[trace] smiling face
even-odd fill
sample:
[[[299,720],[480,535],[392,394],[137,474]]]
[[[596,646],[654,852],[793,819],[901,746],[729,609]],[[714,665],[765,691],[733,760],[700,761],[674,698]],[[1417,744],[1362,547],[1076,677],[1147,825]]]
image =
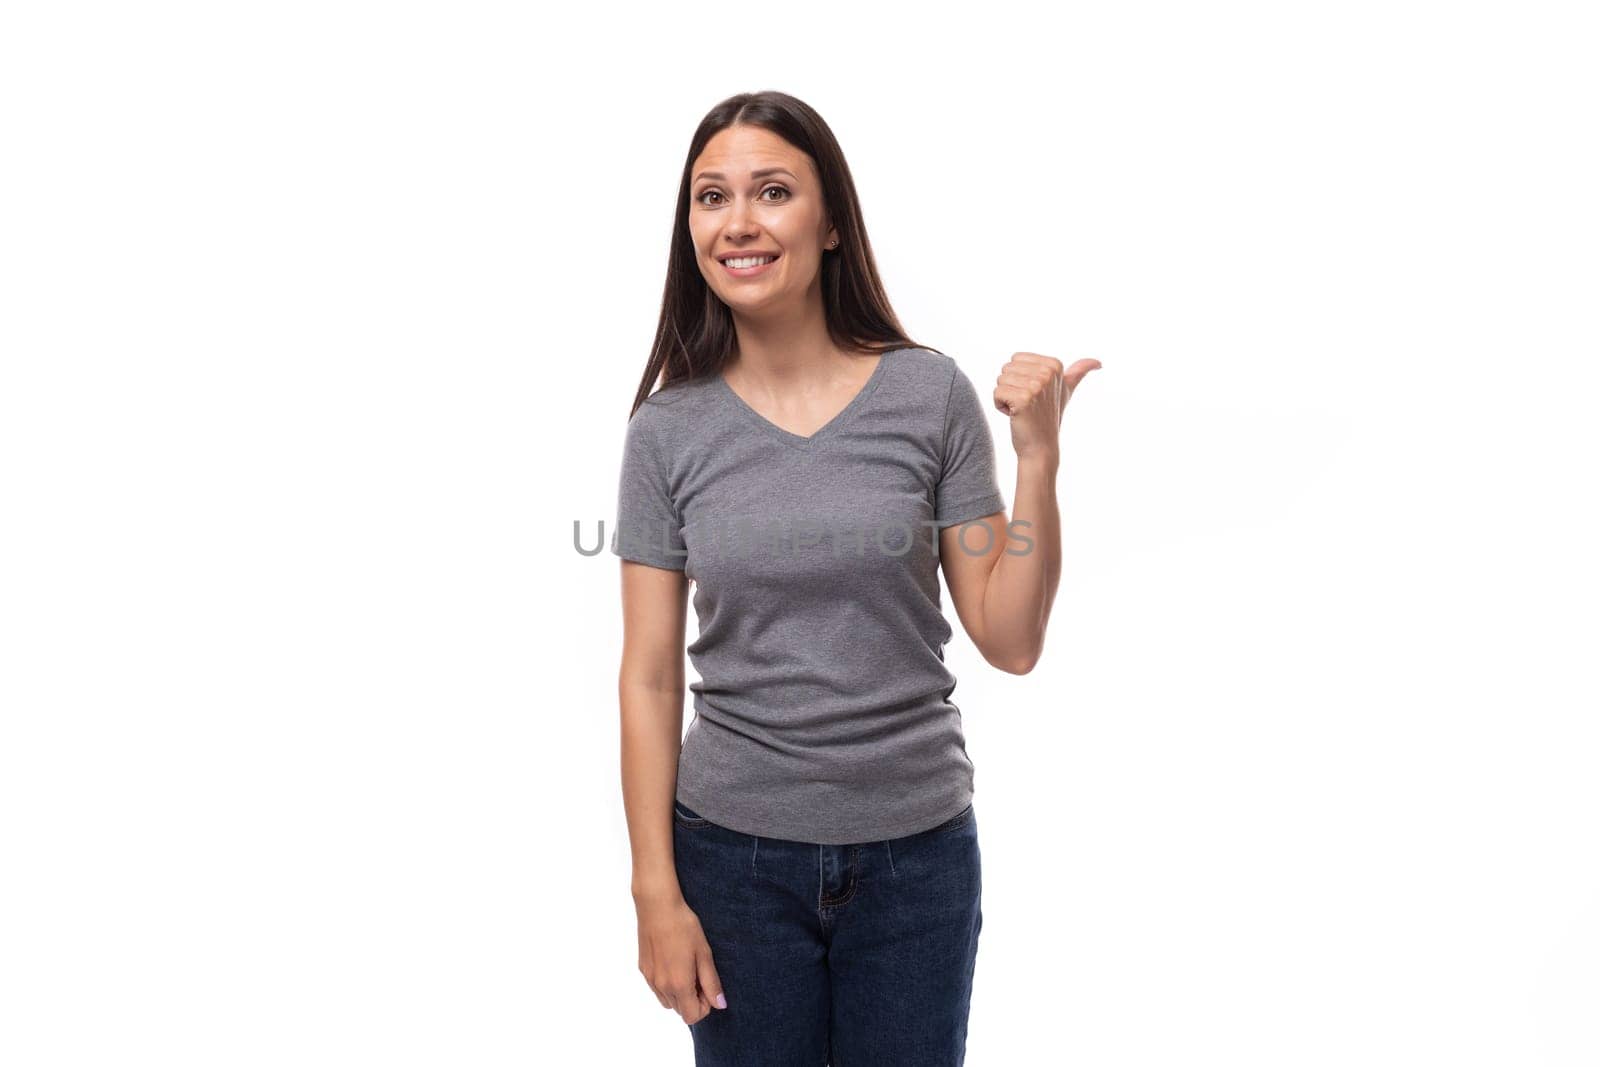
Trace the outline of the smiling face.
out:
[[[714,292],[734,311],[753,312],[804,300],[818,277],[825,244],[838,241],[836,232],[828,225],[820,180],[809,156],[764,128],[734,125],[712,136],[691,168],[689,225],[699,268]]]

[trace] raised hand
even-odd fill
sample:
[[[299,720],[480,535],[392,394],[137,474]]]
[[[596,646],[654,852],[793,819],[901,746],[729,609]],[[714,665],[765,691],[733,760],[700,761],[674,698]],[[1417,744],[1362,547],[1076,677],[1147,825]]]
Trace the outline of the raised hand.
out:
[[[1078,383],[1092,370],[1100,368],[1102,363],[1092,358],[1080,359],[1067,368],[1057,358],[1030,352],[1016,352],[1000,371],[994,393],[994,402],[997,409],[1010,417],[1012,442],[1018,457],[1034,456],[1059,457],[1059,433],[1065,408]]]

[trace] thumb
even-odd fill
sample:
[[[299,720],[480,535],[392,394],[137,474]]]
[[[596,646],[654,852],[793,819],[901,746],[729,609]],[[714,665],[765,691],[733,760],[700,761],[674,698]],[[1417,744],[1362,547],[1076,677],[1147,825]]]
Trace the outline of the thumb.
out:
[[[697,966],[698,978],[702,993],[706,1001],[714,1007],[720,1009],[724,1009],[728,1006],[709,948],[701,950],[697,958]]]
[[[1100,369],[1102,365],[1099,360],[1091,358],[1084,358],[1075,362],[1063,372],[1062,376],[1068,387],[1069,393],[1073,389],[1093,370]]]

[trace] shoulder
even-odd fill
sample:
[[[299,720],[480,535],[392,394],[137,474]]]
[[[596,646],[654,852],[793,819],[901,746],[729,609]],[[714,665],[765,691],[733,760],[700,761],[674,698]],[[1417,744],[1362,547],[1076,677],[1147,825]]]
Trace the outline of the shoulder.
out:
[[[652,425],[663,425],[690,417],[703,406],[712,378],[707,377],[684,381],[675,382],[662,387],[649,395],[641,404],[633,417],[646,419]]]
[[[669,384],[648,395],[629,419],[627,434],[630,440],[637,440],[667,456],[684,447],[687,436],[706,423],[709,377]]]
[[[947,389],[956,378],[967,376],[963,363],[951,355],[932,349],[918,346],[895,350],[892,355],[902,361],[913,373]]]
[[[952,381],[961,372],[957,360],[944,353],[920,345],[892,350],[883,357],[895,361],[894,376],[902,387],[942,404],[949,394]]]
[[[891,350],[886,356],[907,367],[910,372],[928,375],[936,378],[947,377],[955,363],[952,357],[930,348],[918,346],[912,346]]]
[[[906,383],[904,387],[924,399],[939,413],[947,412],[957,397],[977,393],[970,376],[959,361],[946,353],[923,347],[911,347],[894,351],[890,357],[901,361],[902,366],[897,375]]]

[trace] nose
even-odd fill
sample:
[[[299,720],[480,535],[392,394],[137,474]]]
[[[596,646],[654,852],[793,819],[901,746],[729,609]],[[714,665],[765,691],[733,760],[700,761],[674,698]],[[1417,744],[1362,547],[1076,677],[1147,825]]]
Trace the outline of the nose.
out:
[[[736,241],[754,233],[755,229],[749,202],[743,199],[737,199],[734,204],[729,210],[727,217],[727,235],[730,240]]]

